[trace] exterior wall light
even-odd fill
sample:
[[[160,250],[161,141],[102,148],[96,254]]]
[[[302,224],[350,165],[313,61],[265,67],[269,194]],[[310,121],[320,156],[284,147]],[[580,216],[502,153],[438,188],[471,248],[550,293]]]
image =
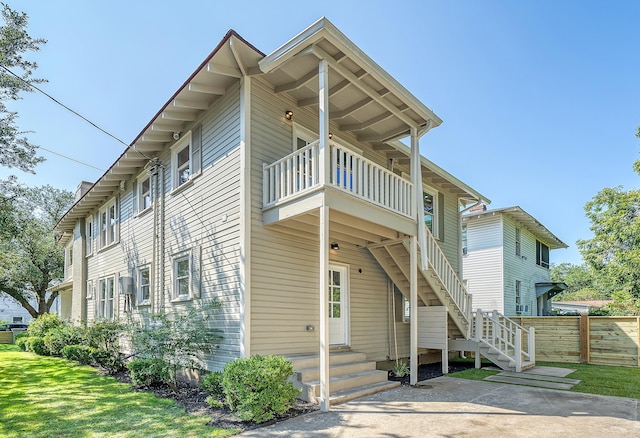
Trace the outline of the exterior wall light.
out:
[[[286,110],[285,113],[285,118],[288,120],[292,120],[293,116],[293,111],[289,110]]]
[[[340,250],[340,248],[339,243],[335,242],[334,242],[330,244],[330,249],[336,251]]]

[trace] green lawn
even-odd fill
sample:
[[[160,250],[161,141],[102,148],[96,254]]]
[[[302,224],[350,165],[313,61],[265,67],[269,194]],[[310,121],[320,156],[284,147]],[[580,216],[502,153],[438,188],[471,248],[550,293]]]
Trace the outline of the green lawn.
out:
[[[109,377],[97,375],[95,369],[85,366],[76,366],[61,358],[45,357],[20,351],[14,345],[0,345],[0,436],[5,438],[20,437],[220,437],[233,435],[236,431],[205,426],[210,419],[206,416],[186,415],[184,409],[171,400],[157,398],[151,393],[130,391],[129,386]]]
[[[581,380],[579,384],[575,386],[569,391],[604,395],[624,397],[640,399],[640,368],[607,366],[567,363],[545,362],[537,362],[536,365],[574,369],[577,370],[565,377]],[[449,374],[450,377],[464,378],[474,380],[481,380],[490,375],[499,373],[496,371],[471,369],[455,373]]]

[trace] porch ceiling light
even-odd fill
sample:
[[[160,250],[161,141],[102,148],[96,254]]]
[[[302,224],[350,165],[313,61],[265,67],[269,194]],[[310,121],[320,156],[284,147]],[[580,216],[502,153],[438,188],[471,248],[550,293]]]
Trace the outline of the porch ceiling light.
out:
[[[340,250],[340,248],[339,243],[335,242],[332,242],[330,245],[330,249],[335,251]]]
[[[288,120],[292,120],[293,116],[293,111],[289,110],[286,110],[285,113],[285,118]]]

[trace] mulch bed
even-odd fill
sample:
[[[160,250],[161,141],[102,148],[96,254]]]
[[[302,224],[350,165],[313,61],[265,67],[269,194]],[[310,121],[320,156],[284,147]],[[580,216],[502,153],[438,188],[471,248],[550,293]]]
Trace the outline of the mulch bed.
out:
[[[418,382],[443,376],[442,369],[442,363],[440,362],[430,364],[423,364],[418,366]],[[456,362],[454,363],[450,363],[448,369],[450,373],[461,371],[475,367],[474,362]],[[394,381],[399,381],[402,385],[407,386],[409,385],[410,377],[409,375],[402,377],[395,377],[392,372],[389,372],[389,380]]]
[[[180,382],[175,392],[168,386],[164,384],[145,388],[131,388],[135,391],[151,391],[158,397],[172,399],[185,408],[188,414],[211,416],[211,420],[208,424],[216,427],[232,429],[249,430],[259,428],[314,411],[319,409],[318,405],[298,400],[296,405],[286,413],[264,423],[258,423],[242,420],[237,417],[227,408],[213,408],[206,403],[207,393],[198,387],[192,386],[184,382]],[[441,363],[422,365],[418,366],[418,381],[430,379],[442,376]],[[456,363],[449,366],[450,373],[475,367],[473,363]],[[128,372],[124,371],[112,376],[121,382],[131,384]],[[404,385],[409,385],[409,375],[401,378],[395,377],[390,371],[389,380],[399,381]],[[102,370],[101,374],[108,374]]]

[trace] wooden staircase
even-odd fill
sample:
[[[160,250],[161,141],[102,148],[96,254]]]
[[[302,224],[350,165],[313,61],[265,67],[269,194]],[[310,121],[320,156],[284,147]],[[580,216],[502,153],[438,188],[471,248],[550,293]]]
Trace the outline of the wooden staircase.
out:
[[[388,381],[388,375],[387,371],[376,370],[376,361],[367,361],[365,353],[349,352],[343,352],[331,353],[329,359],[329,376],[330,404],[334,405],[367,395],[394,388],[401,384],[398,382]],[[320,396],[319,365],[319,355],[313,355],[291,356],[287,358],[292,362],[294,369],[293,384],[302,391],[300,399],[312,402],[317,402]]]
[[[533,327],[527,330],[504,315],[496,311],[490,312],[484,312],[479,308],[474,315],[475,323],[473,327],[472,336],[477,345],[477,367],[479,363],[479,357],[484,357],[488,359],[504,371],[520,372],[535,366],[535,331]]]
[[[426,270],[422,270],[418,266],[418,305],[435,306],[446,306],[449,320],[449,337],[469,339],[472,322],[472,304],[471,297],[446,258],[432,234],[426,229],[426,248],[428,265]],[[410,300],[410,256],[408,239],[392,240],[368,247],[371,253],[400,291],[406,298]]]

